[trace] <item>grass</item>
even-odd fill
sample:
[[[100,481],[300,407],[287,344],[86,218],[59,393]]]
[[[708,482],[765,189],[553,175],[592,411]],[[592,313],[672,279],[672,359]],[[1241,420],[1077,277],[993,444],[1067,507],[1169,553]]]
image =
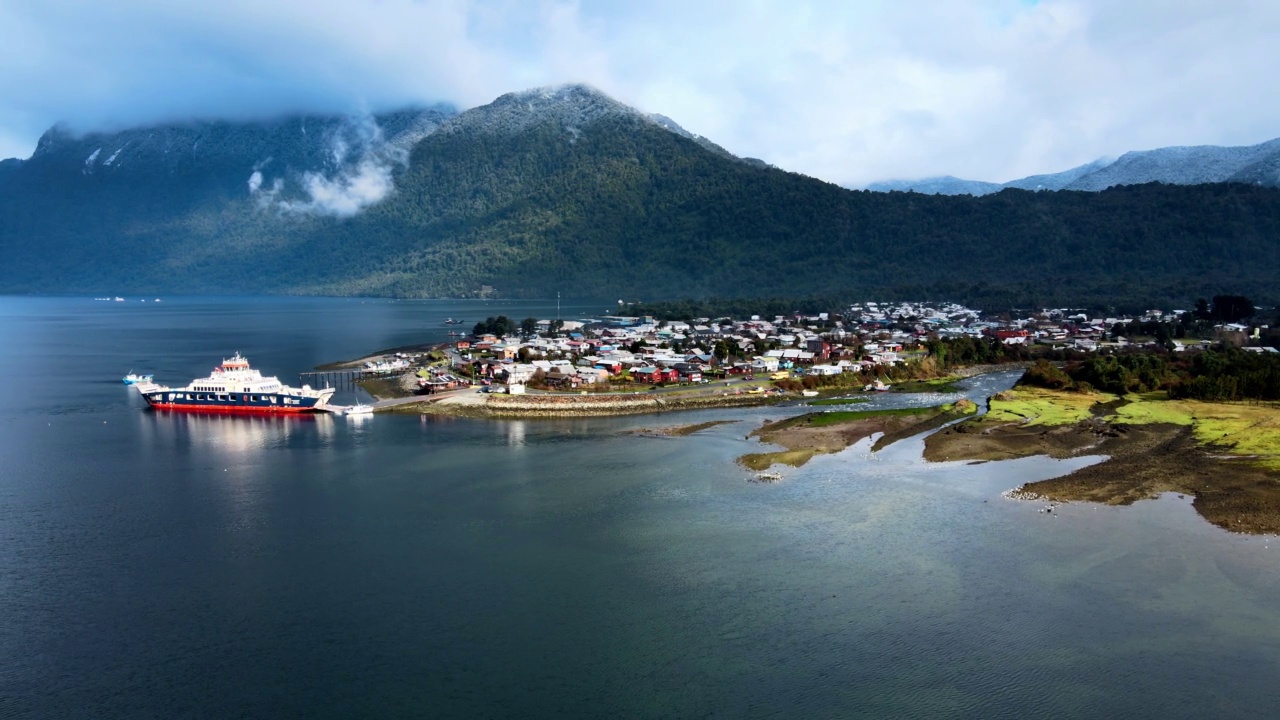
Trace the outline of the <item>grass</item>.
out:
[[[1190,400],[1166,400],[1161,392],[1135,397],[1130,403],[1118,408],[1116,422],[1131,424],[1164,423],[1192,426],[1194,434],[1198,441],[1224,448],[1228,454],[1255,457],[1262,466],[1280,471],[1280,409],[1273,406],[1236,403],[1213,403]]]
[[[1167,424],[1191,426],[1198,442],[1221,447],[1227,454],[1255,458],[1257,462],[1268,469],[1280,470],[1280,407],[1239,403],[1213,403],[1190,400],[1169,400],[1163,391],[1127,396],[1106,416],[1114,424]],[[1105,393],[1084,394],[1020,387],[992,398],[990,411],[984,420],[996,422],[1023,422],[1027,424],[1048,426],[1070,424],[1089,418],[1097,405],[1116,402],[1119,398]]]
[[[1024,422],[1028,425],[1062,425],[1073,424],[1091,417],[1093,405],[1115,401],[1116,397],[1106,393],[1074,393],[1058,392],[1030,387],[1022,387],[999,394],[991,399],[987,419],[996,422]]]

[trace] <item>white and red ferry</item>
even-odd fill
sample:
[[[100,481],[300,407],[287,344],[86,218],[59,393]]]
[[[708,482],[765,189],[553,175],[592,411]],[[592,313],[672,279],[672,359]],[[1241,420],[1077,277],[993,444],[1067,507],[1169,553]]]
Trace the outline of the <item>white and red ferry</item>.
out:
[[[322,411],[334,393],[334,389],[312,389],[308,384],[298,388],[286,387],[275,377],[263,377],[259,371],[250,368],[247,360],[237,352],[232,358],[226,359],[205,378],[195,379],[186,387],[172,388],[151,383],[135,385],[148,404],[155,409],[245,413],[298,413]]]

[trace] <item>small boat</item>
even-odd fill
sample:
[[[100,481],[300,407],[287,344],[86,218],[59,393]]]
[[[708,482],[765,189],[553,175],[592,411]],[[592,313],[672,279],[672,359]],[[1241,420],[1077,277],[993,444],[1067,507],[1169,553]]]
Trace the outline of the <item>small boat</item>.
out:
[[[465,321],[461,320],[456,320],[452,318],[447,318],[444,322],[444,324],[449,325],[456,325],[461,324]]]
[[[374,411],[373,406],[361,403],[346,408],[343,414],[347,416],[372,415]]]
[[[816,397],[819,393],[815,390],[803,390],[800,394],[804,397]]]
[[[122,382],[126,385],[131,385],[151,383],[153,380],[153,374],[136,374],[131,371],[123,377]]]

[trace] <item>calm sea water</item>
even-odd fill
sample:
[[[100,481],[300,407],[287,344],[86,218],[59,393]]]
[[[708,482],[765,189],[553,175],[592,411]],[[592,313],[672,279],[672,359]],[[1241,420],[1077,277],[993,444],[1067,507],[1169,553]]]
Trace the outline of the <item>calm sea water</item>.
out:
[[[752,485],[732,459],[757,447],[743,437],[762,420],[794,411],[778,408],[577,421],[499,422],[409,417],[233,418],[152,413],[118,379],[130,369],[182,384],[238,349],[263,371],[294,383],[298,372],[377,349],[445,339],[444,317],[553,315],[552,303],[408,302],[313,299],[167,299],[162,303],[0,297],[0,376],[7,379],[0,407],[0,718],[463,717],[1269,717],[1280,712],[1280,550],[1277,539],[1229,535],[1198,519],[1187,500],[1172,496],[1122,509],[1074,504],[1045,515],[1038,504],[1002,500],[1002,490],[1095,461],[1031,459],[980,465],[922,463],[919,439],[870,455],[866,443],[787,472],[778,485]],[[626,430],[714,419],[740,420],[684,439],[643,437]],[[977,379],[968,394],[981,397],[1012,382],[1008,375]],[[605,309],[565,305],[566,317]],[[934,402],[896,396],[879,402]]]

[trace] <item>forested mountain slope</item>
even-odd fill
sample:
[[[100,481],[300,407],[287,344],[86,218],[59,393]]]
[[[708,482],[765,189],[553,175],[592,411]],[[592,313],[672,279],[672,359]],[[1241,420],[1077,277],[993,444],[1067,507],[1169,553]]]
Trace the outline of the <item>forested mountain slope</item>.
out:
[[[1097,300],[1177,301],[1226,289],[1274,299],[1274,269],[1280,265],[1280,190],[1247,185],[1129,186],[1096,193],[1006,191],[978,198],[854,191],[738,158],[582,86],[508,94],[491,104],[455,115],[436,109],[361,120],[312,119],[304,137],[299,118],[254,126],[206,124],[198,140],[189,126],[74,139],[51,130],[32,159],[0,167],[0,289],[7,292],[304,293],[421,296],[467,295],[492,285],[499,294],[613,298],[843,294],[885,294],[1015,303]],[[226,130],[211,151],[214,125]]]

